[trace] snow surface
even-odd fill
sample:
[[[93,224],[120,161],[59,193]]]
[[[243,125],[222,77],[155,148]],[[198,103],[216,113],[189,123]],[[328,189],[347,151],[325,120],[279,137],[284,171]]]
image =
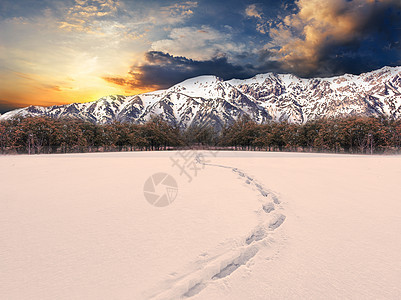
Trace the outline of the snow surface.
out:
[[[6,299],[336,299],[396,299],[401,297],[401,236],[398,231],[401,226],[401,156],[360,156],[316,154],[247,152],[220,152],[216,154],[204,151],[204,160],[198,157],[197,176],[193,174],[191,183],[170,160],[182,158],[178,152],[138,152],[26,156],[0,156],[0,299]],[[178,196],[170,206],[158,208],[151,205],[144,199],[143,186],[147,178],[156,172],[168,172],[178,181]]]

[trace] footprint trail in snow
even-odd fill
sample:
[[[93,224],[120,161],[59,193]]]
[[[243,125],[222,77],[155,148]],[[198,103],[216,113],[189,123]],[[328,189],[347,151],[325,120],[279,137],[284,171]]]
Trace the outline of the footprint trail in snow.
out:
[[[250,188],[257,193],[257,196],[261,203],[259,218],[259,225],[245,238],[241,244],[219,255],[213,257],[206,261],[196,270],[187,274],[182,275],[171,281],[168,288],[153,296],[149,299],[182,299],[189,298],[198,294],[210,284],[227,277],[238,269],[247,264],[252,258],[256,256],[260,249],[269,243],[269,232],[271,233],[282,225],[286,218],[282,211],[281,202],[275,193],[270,190],[266,189],[254,178],[239,169],[228,166],[206,163],[203,159],[203,155],[197,155],[196,162],[204,165],[228,169],[237,174],[239,179],[243,182]]]

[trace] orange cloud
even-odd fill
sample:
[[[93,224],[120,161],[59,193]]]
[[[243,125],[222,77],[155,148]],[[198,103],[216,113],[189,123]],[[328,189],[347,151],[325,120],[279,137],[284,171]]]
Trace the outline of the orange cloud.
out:
[[[107,16],[112,15],[116,12],[120,4],[117,0],[75,0],[75,5],[74,5],[68,9],[64,18],[64,19],[59,21],[59,28],[70,31],[75,31],[91,33],[98,33],[102,29],[96,25],[96,20],[103,17]]]
[[[262,15],[261,14],[258,10],[255,4],[251,4],[246,8],[245,13],[248,17],[254,17],[260,19],[262,19]]]
[[[128,95],[135,94],[142,91],[141,89],[133,89],[128,86],[123,86],[121,81],[119,86],[115,86],[116,81],[109,80],[110,84],[105,84],[104,80],[97,77],[84,77],[75,79],[66,77],[63,81],[43,75],[30,74],[18,72],[14,72],[10,74],[0,74],[0,80],[2,84],[0,87],[0,108],[9,107],[25,107],[31,105],[40,105],[44,106],[65,104],[75,102],[83,102],[96,100],[106,95],[115,94],[124,94]]]
[[[160,86],[155,84],[147,84],[138,79],[142,75],[138,73],[135,73],[131,71],[127,77],[125,78],[117,76],[113,77],[114,76],[105,76],[101,78],[104,80],[110,83],[123,87],[126,92],[131,94],[135,94],[148,92],[156,90],[160,88]]]
[[[297,3],[299,10],[298,12],[284,17],[278,27],[270,29],[269,34],[272,40],[267,46],[279,61],[290,71],[303,69],[305,74],[312,72],[318,68],[327,51],[331,46],[346,45],[354,42],[363,36],[365,30],[369,30],[370,23],[374,23],[379,13],[390,5],[401,5],[401,3],[395,0],[380,0],[382,1],[360,0],[347,1],[345,0],[299,0]]]

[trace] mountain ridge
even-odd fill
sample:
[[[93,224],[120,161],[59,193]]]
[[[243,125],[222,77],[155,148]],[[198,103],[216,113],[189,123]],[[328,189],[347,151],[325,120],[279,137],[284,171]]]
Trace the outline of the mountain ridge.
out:
[[[56,118],[74,118],[101,124],[109,123],[114,121],[144,123],[154,115],[159,115],[169,123],[184,128],[193,125],[203,125],[207,124],[219,129],[225,125],[233,122],[242,115],[249,115],[257,124],[269,121],[286,121],[299,124],[324,117],[339,117],[353,115],[376,116],[388,116],[396,119],[401,118],[401,66],[396,67],[386,67],[358,75],[347,74],[324,78],[301,78],[291,74],[264,73],[248,79],[233,79],[225,81],[217,76],[205,75],[187,79],[167,89],[129,96],[117,95],[110,95],[91,102],[49,106],[31,106],[14,110],[0,115],[0,120],[29,116],[46,116]]]

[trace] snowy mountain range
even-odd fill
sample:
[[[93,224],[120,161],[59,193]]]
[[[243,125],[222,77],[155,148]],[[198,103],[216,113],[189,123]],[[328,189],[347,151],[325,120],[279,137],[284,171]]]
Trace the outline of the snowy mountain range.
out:
[[[13,110],[0,116],[0,120],[5,120],[16,117],[31,116],[41,116],[75,118],[101,124],[117,121],[126,122],[144,123],[154,115],[159,115],[172,124],[185,128],[193,124],[203,125],[208,124],[218,129],[226,124],[234,121],[240,116],[246,114],[259,124],[269,120],[301,123],[323,117],[334,117],[354,115],[401,117],[401,67],[385,67],[378,70],[358,75],[345,75],[328,78],[315,78],[305,79],[289,74],[279,74],[271,73],[261,74],[249,79],[242,80],[234,79],[226,81],[214,76],[201,76],[186,80],[167,89],[131,96],[116,95],[104,97],[92,102],[52,106],[48,107],[34,106]]]

